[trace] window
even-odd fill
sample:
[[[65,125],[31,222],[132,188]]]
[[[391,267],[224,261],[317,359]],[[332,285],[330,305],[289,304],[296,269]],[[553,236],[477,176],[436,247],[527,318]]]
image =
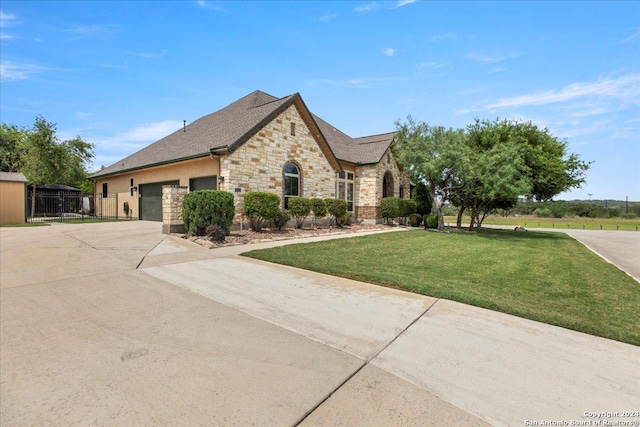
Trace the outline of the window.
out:
[[[130,178],[130,196],[133,196],[134,194],[134,178]]]
[[[354,209],[354,173],[342,171],[338,174],[337,191],[337,198],[347,201],[347,210],[352,213]]]
[[[404,186],[400,185],[402,186],[399,186],[399,198],[404,198]]]
[[[217,190],[217,176],[210,176],[208,177],[191,178],[189,181],[189,191],[203,190],[207,189],[210,190]]]
[[[108,194],[108,186],[107,182],[104,182],[102,185],[102,198],[107,198]]]
[[[301,175],[299,169],[294,163],[290,162],[285,165],[284,170],[284,176],[283,183],[284,189],[283,194],[284,204],[284,208],[288,209],[289,198],[293,197],[297,197],[301,196]]]
[[[291,122],[290,127],[290,132],[291,136],[295,136],[295,123],[293,122]]]

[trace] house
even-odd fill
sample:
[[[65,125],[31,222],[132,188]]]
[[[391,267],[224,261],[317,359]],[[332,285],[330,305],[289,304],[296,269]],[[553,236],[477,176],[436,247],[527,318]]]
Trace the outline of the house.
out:
[[[27,180],[22,173],[8,172],[0,172],[0,224],[5,224],[24,223],[26,219],[26,207],[27,185]]]
[[[395,161],[390,149],[396,137],[395,132],[356,138],[352,138],[310,112],[299,93],[278,98],[256,90],[216,112],[203,117],[93,175],[98,197],[104,197],[117,192],[120,205],[126,201],[134,216],[144,220],[162,221],[161,197],[163,184],[187,186],[190,191],[201,189],[218,189],[234,192],[237,215],[241,213],[244,194],[249,191],[264,191],[279,194],[283,207],[287,207],[289,198],[295,196],[344,199],[355,219],[370,223],[380,222],[379,200],[384,197],[409,197],[410,178]]]

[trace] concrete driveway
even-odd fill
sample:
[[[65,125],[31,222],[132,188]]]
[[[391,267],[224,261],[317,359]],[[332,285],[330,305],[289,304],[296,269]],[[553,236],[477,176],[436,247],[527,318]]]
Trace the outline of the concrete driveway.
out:
[[[592,421],[592,412],[638,409],[640,398],[640,348],[469,306],[238,257],[245,247],[208,250],[187,241],[160,234],[159,223],[139,222],[0,229],[0,425],[442,425],[526,425],[526,420]],[[263,247],[288,242],[261,243]]]

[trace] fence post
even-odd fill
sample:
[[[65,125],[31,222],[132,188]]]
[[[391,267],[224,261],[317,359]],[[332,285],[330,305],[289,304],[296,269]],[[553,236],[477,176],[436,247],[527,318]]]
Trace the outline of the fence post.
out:
[[[119,210],[118,197],[118,193],[115,193],[115,207],[116,214],[115,216],[117,220],[118,218]]]

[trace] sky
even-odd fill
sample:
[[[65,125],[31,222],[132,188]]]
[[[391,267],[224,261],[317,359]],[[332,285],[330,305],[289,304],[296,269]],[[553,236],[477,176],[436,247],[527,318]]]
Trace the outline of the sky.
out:
[[[409,115],[430,124],[463,129],[477,118],[530,121],[567,143],[567,151],[592,164],[583,187],[560,195],[556,199],[611,199],[640,201],[640,1],[625,1],[515,1],[278,1],[24,1],[3,0],[0,4],[0,121],[9,125],[31,127],[38,115],[55,124],[62,140],[79,136],[95,145],[94,171],[109,165],[182,127],[258,89],[279,98],[298,92],[312,112],[353,137],[389,132]]]

